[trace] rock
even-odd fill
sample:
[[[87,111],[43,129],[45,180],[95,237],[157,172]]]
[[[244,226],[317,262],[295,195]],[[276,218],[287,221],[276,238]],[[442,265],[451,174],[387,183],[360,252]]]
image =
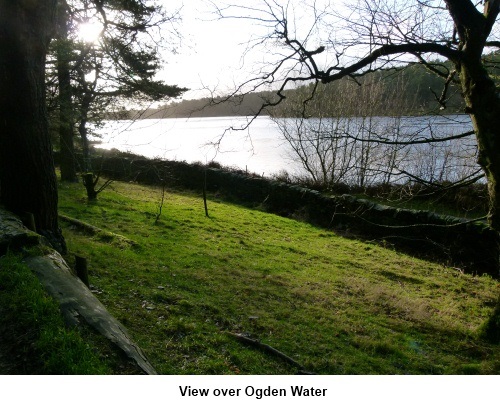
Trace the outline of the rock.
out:
[[[22,248],[27,248],[39,245],[41,242],[41,236],[38,234],[27,229],[22,223],[20,219],[13,214],[1,207],[0,208],[0,254],[5,254],[8,249],[15,250]]]
[[[155,370],[140,349],[131,339],[124,326],[119,323],[107,310],[80,279],[73,275],[68,265],[59,253],[43,244],[44,238],[38,234],[27,229],[18,217],[6,210],[0,207],[0,255],[11,249],[19,250],[37,246],[43,247],[38,256],[28,256],[23,260],[37,276],[47,291],[59,302],[62,313],[68,325],[76,325],[83,321],[94,328],[118,347],[146,374],[157,374]]]
[[[138,346],[130,338],[124,326],[119,323],[106,309],[103,305],[91,292],[80,279],[72,275],[65,261],[55,250],[44,256],[29,257],[25,261],[38,277],[48,292],[59,301],[61,310],[68,325],[77,325],[83,320],[115,344],[147,374],[157,374]]]

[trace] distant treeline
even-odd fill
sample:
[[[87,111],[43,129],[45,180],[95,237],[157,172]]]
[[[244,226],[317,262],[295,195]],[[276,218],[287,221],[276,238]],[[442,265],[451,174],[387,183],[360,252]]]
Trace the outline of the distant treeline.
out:
[[[446,78],[452,71],[451,64],[436,62],[431,65],[411,64],[401,69],[386,69],[373,72],[357,78],[346,78],[315,89],[313,84],[304,85],[296,89],[283,91],[286,98],[278,107],[265,109],[260,113],[265,115],[292,116],[303,114],[315,116],[422,115],[432,114],[444,109],[451,114],[465,111],[460,87],[452,81],[443,95]],[[265,102],[277,100],[277,95],[271,91],[250,93],[231,97],[207,98],[169,103],[154,109],[143,111],[130,111],[127,118],[169,118],[235,116],[251,116],[257,113]],[[496,52],[488,56],[488,66],[494,79],[498,80],[500,53]],[[305,104],[303,100],[308,100],[314,91],[316,96]],[[440,72],[442,77],[435,73]]]
[[[128,118],[152,118],[156,119],[165,118],[213,117],[230,116],[252,116],[258,113],[264,103],[268,100],[277,96],[271,92],[257,92],[240,96],[211,98],[205,98],[193,100],[185,100],[164,105],[154,109],[149,109],[145,111],[131,111]],[[270,111],[266,110],[261,114],[268,115]]]

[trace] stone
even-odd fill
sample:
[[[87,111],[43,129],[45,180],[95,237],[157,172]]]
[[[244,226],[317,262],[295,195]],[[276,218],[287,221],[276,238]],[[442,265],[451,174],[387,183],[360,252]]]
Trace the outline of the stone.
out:
[[[24,226],[19,218],[10,212],[1,207],[0,208],[0,254],[4,254],[9,250],[17,250],[23,248],[27,248],[39,245],[41,241],[41,236],[36,233],[29,230]]]
[[[10,250],[19,250],[37,246],[44,247],[44,249],[39,249],[39,254],[26,257],[24,261],[37,276],[44,287],[59,303],[61,311],[68,325],[76,325],[83,321],[94,328],[118,347],[146,374],[157,374],[141,350],[131,339],[125,327],[114,318],[81,280],[74,275],[62,256],[56,251],[43,245],[43,238],[38,234],[27,229],[19,218],[10,212],[0,207],[0,256]]]

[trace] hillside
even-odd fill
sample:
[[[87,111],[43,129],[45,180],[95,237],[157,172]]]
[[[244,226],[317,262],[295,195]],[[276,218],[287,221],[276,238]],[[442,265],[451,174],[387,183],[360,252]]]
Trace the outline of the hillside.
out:
[[[328,85],[319,87],[314,101],[308,103],[307,115],[337,116],[390,115],[425,115],[438,113],[444,109],[451,114],[464,111],[464,106],[458,83],[451,82],[442,105],[436,100],[441,97],[444,87],[445,79],[436,75],[429,69],[420,64],[410,64],[400,69],[383,69],[355,79],[346,78]],[[131,111],[128,118],[176,118],[230,116],[252,116],[260,109],[264,101],[277,101],[276,95],[269,90],[230,97],[219,97],[177,101],[144,111]],[[304,85],[292,90],[285,90],[286,101],[276,109],[266,109],[261,113],[287,116],[296,116],[298,107],[302,111],[303,101],[310,97],[312,90],[312,85]],[[499,53],[492,53],[484,58],[494,80],[498,80]],[[453,70],[450,64],[435,61],[431,68],[447,75]]]
[[[350,240],[301,222],[225,203],[213,194],[208,201],[209,219],[205,215],[201,196],[167,191],[160,216],[162,189],[116,182],[93,204],[85,203],[81,184],[60,185],[60,209],[62,213],[134,240],[132,245],[105,234],[90,236],[65,223],[64,232],[71,253],[89,258],[91,288],[112,314],[128,328],[135,341],[142,347],[158,372],[165,374],[296,374],[298,368],[254,345],[239,341],[236,334],[254,339],[286,354],[307,371],[319,374],[429,374],[500,373],[500,348],[479,339],[482,328],[492,314],[497,299],[499,282],[487,276],[475,277],[447,267],[416,259],[373,244]]]
[[[268,92],[261,92],[257,93],[252,93],[239,97],[229,97],[231,98],[219,97],[214,99],[206,98],[169,103],[160,107],[141,112],[131,112],[131,116],[138,116],[149,119],[172,118],[210,117],[227,116],[252,116],[257,114],[265,100],[273,97],[273,94]],[[262,114],[266,115],[270,112],[266,110]]]

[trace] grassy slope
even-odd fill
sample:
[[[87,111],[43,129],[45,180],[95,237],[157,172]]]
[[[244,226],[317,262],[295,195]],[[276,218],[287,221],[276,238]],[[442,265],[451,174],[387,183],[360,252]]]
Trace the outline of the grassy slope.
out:
[[[498,293],[499,283],[487,277],[473,277],[449,268],[419,260],[370,244],[344,239],[331,232],[273,215],[209,200],[210,219],[205,217],[201,197],[169,192],[159,224],[153,222],[161,196],[160,189],[116,182],[94,204],[86,204],[81,185],[62,185],[60,191],[60,211],[65,214],[127,237],[139,243],[137,248],[107,237],[87,236],[65,224],[64,231],[70,250],[89,259],[91,283],[99,298],[130,331],[160,373],[171,374],[283,374],[297,371],[280,359],[237,341],[225,332],[243,332],[287,354],[313,372],[322,374],[500,373],[500,349],[477,340],[478,330],[492,312]]]

